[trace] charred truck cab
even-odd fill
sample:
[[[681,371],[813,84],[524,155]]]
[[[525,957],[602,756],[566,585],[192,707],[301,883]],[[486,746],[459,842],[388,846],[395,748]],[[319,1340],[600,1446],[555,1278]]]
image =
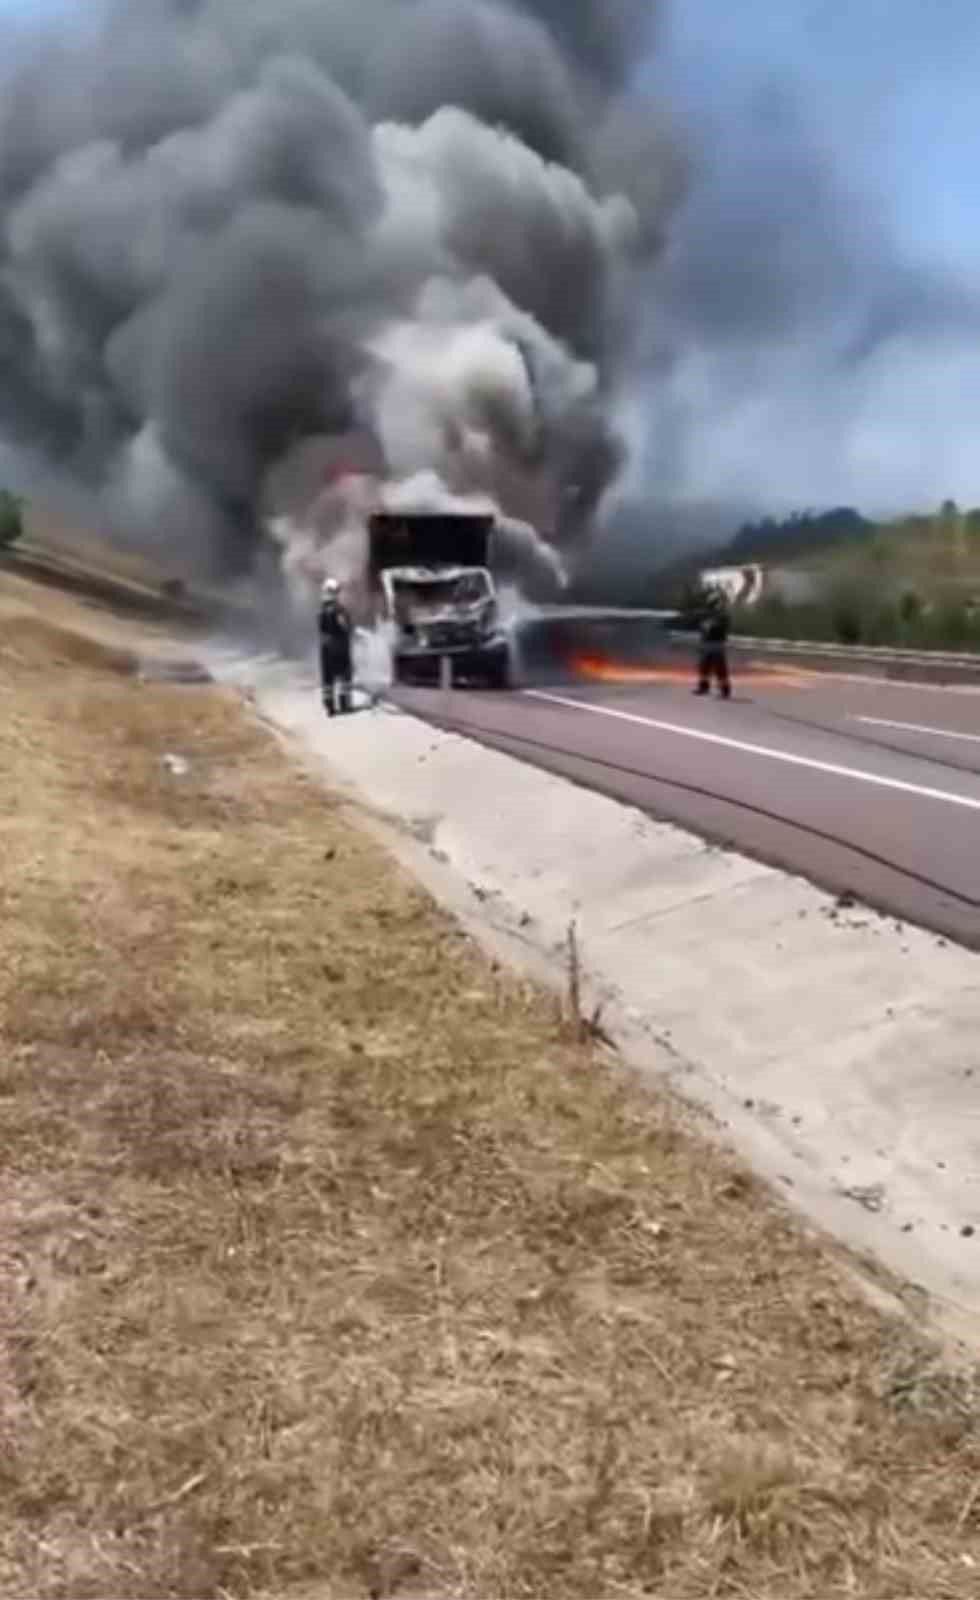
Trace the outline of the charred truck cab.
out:
[[[387,625],[393,632],[395,677],[402,681],[439,679],[441,659],[449,658],[454,681],[478,682],[491,687],[506,687],[510,679],[510,646],[499,619],[498,595],[490,567],[494,529],[493,515],[377,513],[370,518],[369,531],[373,621]]]

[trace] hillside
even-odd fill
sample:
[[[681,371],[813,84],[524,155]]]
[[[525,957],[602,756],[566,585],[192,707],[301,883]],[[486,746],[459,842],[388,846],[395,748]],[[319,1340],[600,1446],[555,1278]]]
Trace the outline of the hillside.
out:
[[[964,511],[947,501],[934,515],[915,514],[876,523],[850,508],[794,515],[780,521],[770,518],[743,525],[732,540],[708,553],[696,551],[661,575],[659,604],[680,604],[700,571],[713,565],[761,564],[766,570],[765,597],[737,620],[744,631],[760,635],[925,648],[980,649],[980,509]]]

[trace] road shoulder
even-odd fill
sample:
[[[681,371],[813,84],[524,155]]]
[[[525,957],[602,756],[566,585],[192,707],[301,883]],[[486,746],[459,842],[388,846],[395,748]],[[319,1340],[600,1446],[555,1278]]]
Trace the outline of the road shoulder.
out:
[[[458,913],[462,901],[488,939],[505,938],[555,984],[563,983],[567,927],[574,920],[589,992],[626,1055],[706,1108],[731,1142],[809,1218],[899,1277],[917,1311],[927,1304],[936,1326],[976,1347],[980,1325],[980,1199],[973,1062],[980,1021],[979,957],[936,936],[837,900],[796,877],[709,845],[683,830],[403,714],[381,709],[327,727],[311,694],[292,670],[279,666],[254,685],[264,715],[315,754],[325,772],[389,821],[413,865],[443,868],[439,893]]]

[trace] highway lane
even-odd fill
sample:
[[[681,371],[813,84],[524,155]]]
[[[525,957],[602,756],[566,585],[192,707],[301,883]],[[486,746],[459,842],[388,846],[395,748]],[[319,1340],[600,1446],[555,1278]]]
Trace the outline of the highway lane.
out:
[[[730,703],[695,698],[675,672],[625,682],[586,682],[501,695],[453,690],[448,710],[440,691],[400,689],[397,696],[405,708],[729,846],[794,871],[839,894],[850,894],[869,905],[980,949],[980,692],[766,670],[741,680]]]

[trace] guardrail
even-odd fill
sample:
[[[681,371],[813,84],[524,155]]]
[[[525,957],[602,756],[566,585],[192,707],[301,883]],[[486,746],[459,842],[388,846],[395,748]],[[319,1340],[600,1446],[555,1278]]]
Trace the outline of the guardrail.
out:
[[[739,634],[732,636],[732,644],[757,650],[797,651],[847,659],[865,657],[871,660],[895,660],[908,662],[939,663],[972,666],[980,670],[980,653],[905,649],[888,646],[850,645],[825,642],[763,638]]]
[[[230,605],[214,596],[187,591],[179,595],[122,574],[104,570],[25,538],[0,549],[0,567],[42,583],[124,610],[147,620],[171,620],[192,628],[213,626],[215,622],[244,625],[250,620],[250,614],[240,606]]]
[[[738,654],[766,654],[808,662],[815,666],[848,668],[866,675],[939,684],[980,683],[980,652],[962,652],[910,650],[883,646],[853,645],[753,637],[739,634],[731,637],[731,649]],[[678,642],[684,635],[674,633]]]

